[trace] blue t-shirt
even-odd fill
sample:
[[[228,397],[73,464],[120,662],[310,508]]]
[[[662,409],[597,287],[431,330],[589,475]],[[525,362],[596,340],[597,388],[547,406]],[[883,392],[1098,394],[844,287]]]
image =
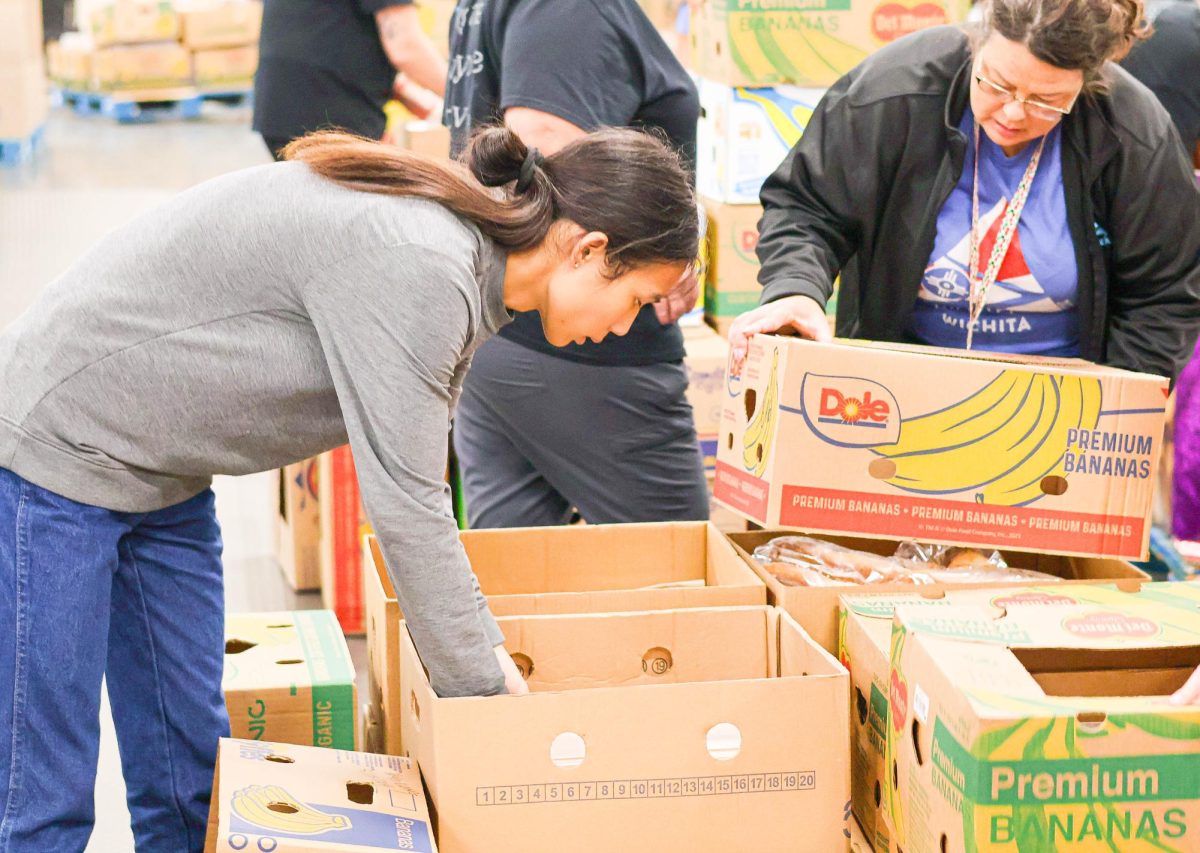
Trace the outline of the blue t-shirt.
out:
[[[1050,133],[1019,223],[974,334],[974,349],[1040,355],[1075,356],[1079,353],[1078,274],[1063,188],[1061,158],[1061,124]],[[939,213],[934,247],[923,278],[908,332],[918,341],[935,346],[965,348],[968,317],[968,271],[975,145],[969,141],[962,175]],[[978,261],[980,279],[989,260],[1002,217],[1036,149],[1036,141],[1011,159],[981,131],[980,136],[979,200],[980,230],[983,234]],[[973,118],[969,105],[959,127],[972,140]]]

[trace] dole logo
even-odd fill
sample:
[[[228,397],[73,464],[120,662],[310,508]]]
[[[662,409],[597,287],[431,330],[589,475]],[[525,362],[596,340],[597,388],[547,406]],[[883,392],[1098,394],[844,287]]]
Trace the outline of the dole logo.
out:
[[[895,731],[899,733],[903,732],[907,719],[908,701],[907,686],[895,670],[891,674],[889,694],[891,706],[891,717]]]
[[[895,442],[899,439],[900,423],[899,408],[896,399],[888,389],[879,383],[862,378],[805,374],[801,389],[803,414],[811,430],[824,440],[832,444],[845,447],[871,447]]]
[[[743,252],[750,253],[755,252],[759,238],[757,227],[744,229],[737,234],[737,240],[739,247]]]
[[[1160,630],[1158,623],[1146,617],[1116,612],[1095,612],[1067,619],[1064,624],[1065,630],[1077,636],[1091,638],[1147,638],[1157,636]]]

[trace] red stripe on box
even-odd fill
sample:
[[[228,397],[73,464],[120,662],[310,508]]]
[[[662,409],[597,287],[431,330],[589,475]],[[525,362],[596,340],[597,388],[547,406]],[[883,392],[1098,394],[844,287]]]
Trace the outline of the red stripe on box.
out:
[[[335,612],[344,632],[359,633],[364,629],[363,619],[361,547],[358,537],[361,525],[359,488],[350,447],[342,447],[332,452],[331,467],[333,478],[332,488],[333,504],[333,555],[335,571]]]
[[[770,492],[770,484],[764,480],[738,470],[726,463],[717,460],[714,481],[714,497],[731,508],[765,525]]]
[[[874,535],[890,538],[909,538],[1061,553],[1097,554],[1142,559],[1144,519],[1042,509],[1035,506],[1006,507],[906,496],[884,495],[838,490],[783,486],[779,521],[782,526]]]

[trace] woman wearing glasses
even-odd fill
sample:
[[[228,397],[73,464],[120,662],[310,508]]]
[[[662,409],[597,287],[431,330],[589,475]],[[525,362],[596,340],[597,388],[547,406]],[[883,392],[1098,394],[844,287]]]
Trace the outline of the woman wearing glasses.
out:
[[[837,327],[841,336],[1042,355],[1071,356],[1171,377],[1178,373],[1200,326],[1200,202],[1188,160],[1166,113],[1151,94],[1108,60],[1141,36],[1141,0],[989,0],[978,33],[947,26],[917,33],[874,55],[831,88],[797,145],[764,187],[760,243],[762,306],[738,319],[730,335],[737,358],[751,335],[790,327],[817,339],[830,336],[822,313],[836,275],[841,274]]]
[[[1141,36],[1141,0],[989,0],[977,34],[946,26],[917,33],[874,55],[831,88],[797,145],[761,191],[765,214],[760,224],[762,306],[740,317],[730,332],[735,359],[743,358],[750,335],[789,328],[814,339],[830,337],[823,310],[836,276],[841,275],[837,328],[842,336],[1028,354],[1070,356],[1175,378],[1200,331],[1200,200],[1188,158],[1167,114],[1151,93],[1110,62]],[[1173,701],[1200,704],[1200,669]]]

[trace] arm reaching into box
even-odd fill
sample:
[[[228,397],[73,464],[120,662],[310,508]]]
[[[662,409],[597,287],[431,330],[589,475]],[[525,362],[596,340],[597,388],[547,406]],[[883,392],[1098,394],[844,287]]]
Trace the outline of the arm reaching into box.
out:
[[[375,528],[398,601],[436,692],[443,696],[491,695],[505,692],[506,677],[494,651],[505,640],[480,593],[445,500],[449,417],[465,367],[464,359],[477,332],[467,288],[474,286],[473,258],[444,253],[425,246],[400,245],[346,258],[313,278],[305,292],[306,307],[317,330],[344,417],[367,512]],[[420,284],[431,280],[445,283],[441,288]]]

